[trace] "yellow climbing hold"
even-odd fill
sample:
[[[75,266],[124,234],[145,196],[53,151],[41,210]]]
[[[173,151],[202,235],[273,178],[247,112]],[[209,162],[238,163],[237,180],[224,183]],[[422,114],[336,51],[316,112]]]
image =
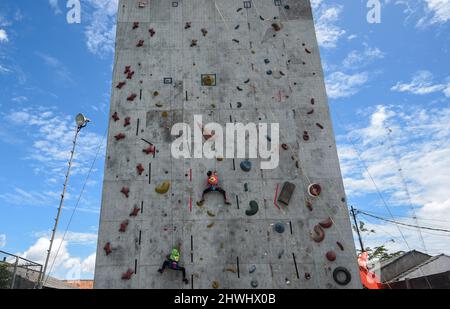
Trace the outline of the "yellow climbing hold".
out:
[[[170,188],[170,182],[168,181],[164,181],[161,185],[156,187],[155,190],[156,192],[160,194],[164,194],[168,192]]]
[[[212,223],[208,225],[207,228],[212,228],[215,224],[216,223]]]
[[[212,284],[212,288],[214,289],[218,289],[220,285],[219,284],[217,281],[214,281]]]
[[[164,118],[168,118],[169,115],[167,111],[163,111],[165,112],[162,112],[162,117]]]
[[[207,211],[208,216],[213,217],[217,216],[216,215],[210,211]]]
[[[205,86],[211,86],[215,84],[215,80],[213,76],[211,75],[207,75],[203,76],[202,80],[202,84]]]

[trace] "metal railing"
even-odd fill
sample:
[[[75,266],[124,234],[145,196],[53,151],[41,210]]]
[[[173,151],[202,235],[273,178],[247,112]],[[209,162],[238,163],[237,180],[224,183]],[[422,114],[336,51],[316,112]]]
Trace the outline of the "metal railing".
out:
[[[38,287],[42,274],[42,265],[26,259],[16,255],[5,252],[0,250],[0,289],[34,289]]]

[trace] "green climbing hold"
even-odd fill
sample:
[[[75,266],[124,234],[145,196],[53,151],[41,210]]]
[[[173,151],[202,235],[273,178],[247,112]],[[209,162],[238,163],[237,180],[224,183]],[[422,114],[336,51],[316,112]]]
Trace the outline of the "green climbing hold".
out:
[[[258,203],[255,201],[250,201],[249,206],[250,204],[250,209],[246,211],[246,215],[248,216],[252,216],[256,214],[258,212],[259,208]]]
[[[246,161],[241,162],[240,166],[243,171],[248,172],[250,171],[252,167],[252,163],[248,160],[244,160]]]

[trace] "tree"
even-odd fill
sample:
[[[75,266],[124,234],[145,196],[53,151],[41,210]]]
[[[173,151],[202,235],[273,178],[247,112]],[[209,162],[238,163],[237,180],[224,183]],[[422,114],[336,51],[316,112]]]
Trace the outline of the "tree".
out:
[[[11,284],[12,276],[11,272],[7,269],[8,264],[0,262],[0,289],[9,289]]]
[[[376,260],[380,262],[399,256],[405,253],[404,251],[400,251],[392,252],[387,248],[386,249],[386,244],[390,242],[395,243],[395,239],[390,239],[389,241],[379,246],[372,247],[366,247],[365,250],[368,254],[370,260]],[[359,229],[361,234],[369,235],[377,233],[374,229],[368,229],[363,221],[359,221]],[[357,250],[358,254],[360,254],[362,250]],[[353,224],[353,229],[356,230],[356,228]]]

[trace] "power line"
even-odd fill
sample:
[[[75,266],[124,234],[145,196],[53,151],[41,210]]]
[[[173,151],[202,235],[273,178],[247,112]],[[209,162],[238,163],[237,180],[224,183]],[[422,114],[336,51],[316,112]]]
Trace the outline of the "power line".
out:
[[[393,220],[388,219],[371,214],[360,210],[356,209],[357,213],[360,213],[365,215],[371,217],[375,218],[379,220],[405,226],[419,229],[423,229],[427,230],[443,232],[450,233],[450,230],[427,227],[416,225],[409,224]]]

